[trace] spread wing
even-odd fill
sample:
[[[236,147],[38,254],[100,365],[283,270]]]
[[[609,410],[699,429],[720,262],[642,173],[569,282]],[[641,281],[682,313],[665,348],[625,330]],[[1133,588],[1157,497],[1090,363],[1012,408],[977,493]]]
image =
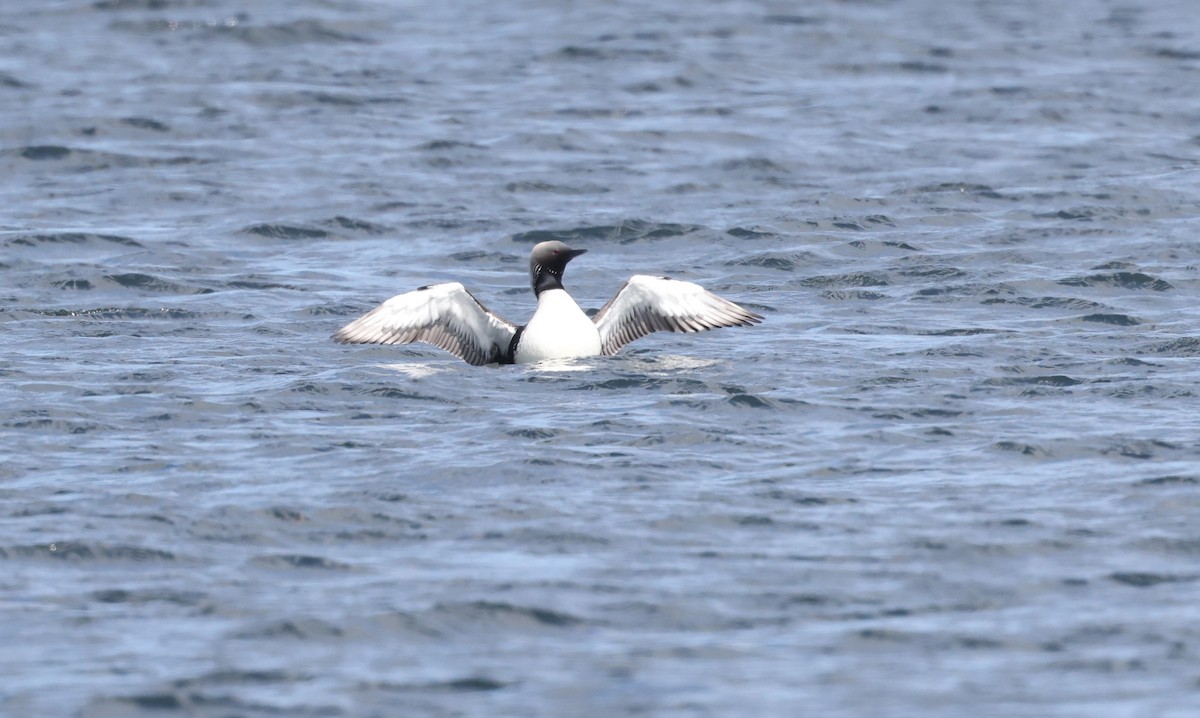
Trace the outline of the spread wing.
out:
[[[695,332],[721,327],[753,325],[760,322],[762,317],[693,283],[669,278],[635,274],[593,318],[601,337],[602,350],[605,355],[611,355],[626,344],[656,331]]]
[[[337,331],[332,338],[342,343],[404,344],[415,342],[425,342],[442,348],[473,365],[481,365],[503,361],[516,328],[513,324],[488,311],[461,283],[451,282],[422,287],[414,291],[392,297],[371,311]]]

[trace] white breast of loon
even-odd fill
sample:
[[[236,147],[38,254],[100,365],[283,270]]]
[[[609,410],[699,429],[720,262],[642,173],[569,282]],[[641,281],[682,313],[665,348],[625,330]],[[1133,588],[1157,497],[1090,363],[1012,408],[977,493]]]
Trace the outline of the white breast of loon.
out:
[[[595,324],[580,308],[570,295],[564,289],[549,289],[539,293],[537,309],[522,332],[517,345],[514,358],[517,364],[545,360],[599,355],[601,351],[601,339]]]

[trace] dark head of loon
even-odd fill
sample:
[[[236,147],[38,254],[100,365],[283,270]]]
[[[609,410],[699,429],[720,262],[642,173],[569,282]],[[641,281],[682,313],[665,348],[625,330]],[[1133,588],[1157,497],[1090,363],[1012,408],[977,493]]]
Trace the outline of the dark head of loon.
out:
[[[538,243],[532,249],[530,259],[530,269],[531,285],[536,295],[548,289],[563,289],[562,279],[567,263],[572,259],[586,252],[586,249],[572,249],[563,242],[555,240]]]

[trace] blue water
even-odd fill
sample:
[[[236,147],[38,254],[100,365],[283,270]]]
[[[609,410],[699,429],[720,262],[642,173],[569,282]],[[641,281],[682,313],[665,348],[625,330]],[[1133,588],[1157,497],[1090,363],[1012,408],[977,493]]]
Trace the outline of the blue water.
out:
[[[1026,2],[439,3],[187,0],[9,0],[0,10],[0,357],[0,716],[1050,716],[1191,717],[1200,711],[1196,600],[1200,569],[1200,241],[1200,53],[1194,7],[1186,0]],[[613,357],[534,366],[473,368],[431,347],[338,346],[330,333],[387,297],[433,281],[460,280],[493,310],[522,323],[534,308],[525,270],[531,244],[548,237],[588,249],[566,278],[581,306],[599,308],[631,273],[667,274],[699,283],[767,317],[758,327],[643,338]]]

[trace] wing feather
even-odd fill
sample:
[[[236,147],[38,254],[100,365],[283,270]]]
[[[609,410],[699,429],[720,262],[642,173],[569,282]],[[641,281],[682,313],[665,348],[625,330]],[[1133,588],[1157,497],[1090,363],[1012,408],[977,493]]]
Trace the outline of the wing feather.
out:
[[[605,355],[612,355],[624,345],[656,331],[667,331],[691,333],[722,327],[754,325],[762,321],[762,317],[693,283],[669,278],[634,274],[617,293],[594,317],[602,341],[602,350]]]
[[[452,282],[428,286],[390,298],[366,314],[338,330],[332,338],[340,343],[402,344],[422,342],[437,346],[476,366],[503,361],[517,326],[487,310],[461,283]]]

